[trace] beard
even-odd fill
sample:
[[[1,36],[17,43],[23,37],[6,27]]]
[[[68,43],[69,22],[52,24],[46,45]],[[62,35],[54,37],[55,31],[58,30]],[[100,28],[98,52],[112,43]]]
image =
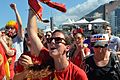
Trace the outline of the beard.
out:
[[[7,36],[12,38],[12,39],[16,37],[18,35],[16,34],[12,35],[8,33],[6,33]]]
[[[5,31],[5,33],[7,36],[12,38],[12,39],[16,37],[17,35],[17,33],[15,31],[14,33],[7,31]]]

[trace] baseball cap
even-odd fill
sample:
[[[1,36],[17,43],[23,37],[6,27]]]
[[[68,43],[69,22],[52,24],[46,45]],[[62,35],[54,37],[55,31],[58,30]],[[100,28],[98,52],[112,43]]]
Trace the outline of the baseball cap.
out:
[[[108,34],[93,34],[95,35],[91,35],[91,40],[90,38],[91,44],[91,46],[94,47],[107,47],[108,46],[109,38]]]

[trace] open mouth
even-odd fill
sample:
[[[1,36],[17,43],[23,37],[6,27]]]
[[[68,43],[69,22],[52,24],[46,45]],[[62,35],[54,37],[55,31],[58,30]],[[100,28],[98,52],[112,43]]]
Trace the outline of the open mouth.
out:
[[[54,47],[52,48],[51,49],[51,50],[55,50],[57,48]]]

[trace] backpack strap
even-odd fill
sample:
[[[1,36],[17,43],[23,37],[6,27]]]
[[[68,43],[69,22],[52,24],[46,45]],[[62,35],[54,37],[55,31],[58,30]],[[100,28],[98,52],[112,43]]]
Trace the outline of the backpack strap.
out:
[[[117,73],[120,78],[120,60],[118,56],[115,52],[111,52],[111,58],[112,58],[114,63],[113,64],[114,69]]]
[[[111,52],[111,57],[114,61],[116,65],[117,64],[119,67],[120,69],[120,60],[118,56],[115,52]]]
[[[91,54],[93,55],[90,55],[83,60],[83,61],[85,65],[84,68],[86,69],[84,69],[86,72],[87,73],[92,69],[95,67],[94,61],[93,60],[93,56],[95,55]]]

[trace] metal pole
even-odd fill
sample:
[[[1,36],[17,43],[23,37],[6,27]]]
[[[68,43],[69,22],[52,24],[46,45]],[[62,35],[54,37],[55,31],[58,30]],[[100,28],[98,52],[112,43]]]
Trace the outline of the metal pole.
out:
[[[115,25],[116,35],[117,37],[117,16],[115,16]]]
[[[107,19],[106,18],[106,8],[104,3],[103,8],[103,20]]]
[[[50,17],[50,26],[52,32],[53,30],[53,17]]]

